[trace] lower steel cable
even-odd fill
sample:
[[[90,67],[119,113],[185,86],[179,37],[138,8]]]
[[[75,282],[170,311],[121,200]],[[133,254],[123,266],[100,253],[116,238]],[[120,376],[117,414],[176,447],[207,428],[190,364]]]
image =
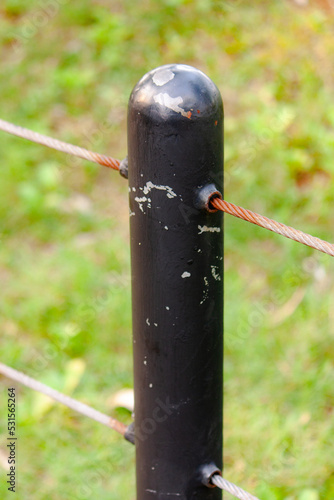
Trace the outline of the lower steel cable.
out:
[[[219,488],[228,492],[240,500],[259,500],[258,498],[254,496],[237,486],[235,484],[228,481],[222,477],[217,474],[215,474],[211,479],[212,484],[213,484]]]
[[[126,437],[127,426],[117,420],[94,409],[89,406],[66,395],[61,393],[54,389],[0,362],[0,374],[43,394],[80,413],[114,430],[120,434]]]

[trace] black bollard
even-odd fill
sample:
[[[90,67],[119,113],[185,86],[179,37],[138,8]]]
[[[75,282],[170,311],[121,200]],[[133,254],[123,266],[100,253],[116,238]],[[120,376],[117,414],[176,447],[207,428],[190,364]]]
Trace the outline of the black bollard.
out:
[[[223,184],[223,109],[220,93],[211,80],[199,70],[185,65],[169,65],[155,69],[144,76],[135,87],[130,98],[128,116],[128,146],[132,279],[133,334],[135,403],[135,434],[137,477],[137,500],[178,500],[195,499],[217,500],[221,498],[221,491],[210,487],[210,475],[222,468],[223,318],[223,216],[210,208],[209,197],[220,196]]]

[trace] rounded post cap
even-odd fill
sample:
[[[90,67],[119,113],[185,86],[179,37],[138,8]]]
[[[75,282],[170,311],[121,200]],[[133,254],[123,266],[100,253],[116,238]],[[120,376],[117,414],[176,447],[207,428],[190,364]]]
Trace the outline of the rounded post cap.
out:
[[[162,120],[173,118],[183,120],[190,120],[199,119],[209,115],[216,114],[217,108],[222,106],[222,101],[220,93],[216,86],[209,77],[199,70],[191,66],[180,64],[169,64],[157,68],[149,72],[138,82],[134,88],[130,98],[130,106],[134,106],[140,112],[151,115],[154,114]]]

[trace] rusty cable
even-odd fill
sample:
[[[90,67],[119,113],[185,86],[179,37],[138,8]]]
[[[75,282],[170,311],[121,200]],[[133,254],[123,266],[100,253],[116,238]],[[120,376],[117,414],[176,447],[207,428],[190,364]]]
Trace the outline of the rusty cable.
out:
[[[0,130],[8,133],[28,140],[48,147],[96,163],[113,169],[118,171],[121,162],[117,159],[94,152],[88,150],[44,135],[16,125],[0,119]]]
[[[256,213],[233,204],[217,197],[210,200],[210,205],[216,209],[227,213],[298,242],[334,257],[334,245],[330,243],[296,229]],[[0,119],[0,130],[65,153],[82,158],[119,171],[123,177],[127,178],[128,174],[128,169],[127,158],[121,161],[111,157],[94,152],[88,150],[41,134]]]
[[[42,393],[79,413],[84,415],[116,431],[127,439],[127,433],[128,427],[124,424],[113,418],[94,409],[89,406],[66,395],[61,393],[54,389],[0,362],[0,373],[5,376],[38,392]]]
[[[332,256],[334,256],[334,245],[330,243],[274,220],[238,206],[214,196],[209,202],[209,206],[259,226]],[[119,433],[131,442],[134,442],[132,429],[119,421],[92,408],[87,405],[59,392],[40,382],[12,368],[0,363],[0,373],[7,377],[20,383],[34,390],[42,393],[72,409],[92,419],[105,425]],[[0,119],[0,130],[8,133],[68,154],[117,170],[121,170],[121,175],[127,179],[127,158],[121,162],[114,158],[104,155],[61,141],[13,124]],[[241,500],[258,500],[257,498],[217,474],[211,478],[212,484],[227,491]]]
[[[217,209],[244,220],[281,235],[315,249],[334,257],[334,245],[330,243],[296,229],[263,216],[256,213],[233,204],[217,197],[211,200],[210,199],[210,204]]]

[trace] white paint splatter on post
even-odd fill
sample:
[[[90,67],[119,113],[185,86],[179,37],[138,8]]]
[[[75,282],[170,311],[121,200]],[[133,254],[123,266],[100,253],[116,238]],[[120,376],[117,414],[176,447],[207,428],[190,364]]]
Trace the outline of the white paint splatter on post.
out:
[[[216,281],[221,281],[221,277],[218,272],[218,267],[216,266],[211,266],[211,271],[212,275]]]
[[[204,288],[203,293],[203,298],[200,304],[203,304],[208,297],[209,293],[209,282],[207,278],[208,277],[204,277],[205,290]]]
[[[205,225],[203,226],[198,225],[199,233],[197,234],[201,234],[205,232],[215,232],[219,233],[221,230],[221,228],[219,227],[209,227]]]
[[[167,192],[167,197],[169,198],[173,198],[177,196],[177,195],[170,186],[158,185],[153,184],[151,181],[148,181],[144,187],[145,188],[139,188],[142,189],[144,194],[146,195],[153,189],[162,190]]]
[[[180,96],[176,97],[172,97],[167,93],[160,93],[154,96],[154,101],[159,104],[168,108],[178,113],[187,118],[189,118],[189,112],[186,112],[182,107],[178,106],[183,103],[183,98]]]
[[[147,197],[145,196],[143,197],[136,197],[134,198],[137,203],[138,203],[140,210],[144,213],[143,203],[148,201]]]
[[[154,74],[152,79],[155,85],[159,86],[163,86],[164,85],[173,79],[175,75],[170,69],[164,69],[166,70],[161,70],[157,72]]]

